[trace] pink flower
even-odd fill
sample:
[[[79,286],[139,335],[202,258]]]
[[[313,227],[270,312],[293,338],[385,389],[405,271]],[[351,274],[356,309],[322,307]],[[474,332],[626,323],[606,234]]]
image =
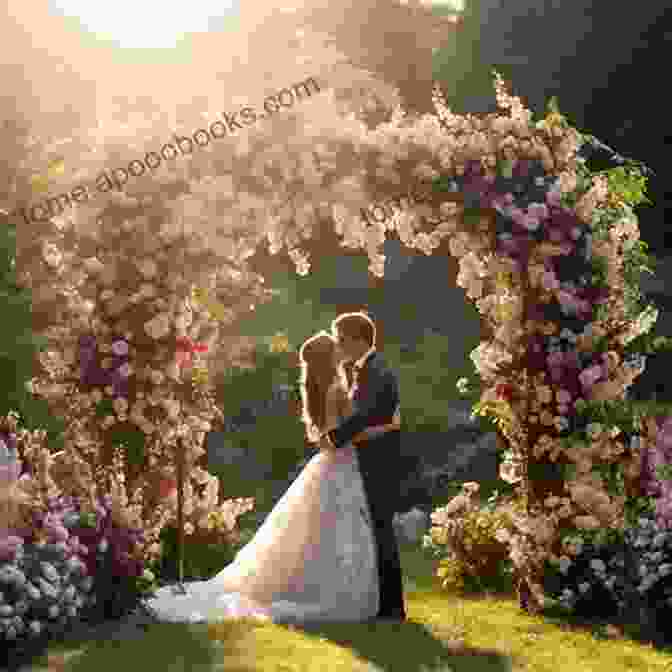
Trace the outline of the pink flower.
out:
[[[550,214],[548,208],[545,204],[541,203],[533,203],[528,206],[527,210],[528,214],[540,220],[543,220],[548,218]]]
[[[559,367],[552,367],[550,370],[551,379],[555,382],[558,382],[562,380],[564,376],[564,370]]]
[[[510,216],[513,221],[519,226],[525,228],[525,213],[521,209],[516,207],[512,207],[510,211]]]
[[[539,218],[533,216],[529,214],[523,216],[522,223],[525,228],[529,231],[535,231],[539,228],[540,224]]]
[[[562,194],[559,190],[555,189],[556,190],[550,190],[546,195],[546,201],[549,206],[559,207],[561,203],[561,198]]]
[[[550,240],[555,243],[559,243],[565,239],[565,234],[560,230],[556,228],[550,230],[549,235]]]
[[[127,342],[123,340],[120,340],[113,342],[111,348],[113,353],[117,356],[123,356],[127,355],[129,351],[129,347]]]
[[[603,374],[603,370],[601,366],[597,365],[595,365],[583,370],[579,375],[579,380],[581,384],[584,388],[590,388],[601,378]]]
[[[557,367],[562,367],[564,363],[564,353],[560,352],[552,352],[547,357],[547,363],[550,368]]]
[[[570,393],[565,389],[561,389],[556,392],[556,397],[559,405],[567,405],[571,402],[572,398]]]
[[[546,271],[542,278],[542,282],[543,288],[547,291],[555,290],[559,289],[560,285],[558,279],[553,271]]]
[[[559,415],[566,416],[569,414],[569,408],[571,408],[567,405],[559,405],[558,407],[558,411]]]

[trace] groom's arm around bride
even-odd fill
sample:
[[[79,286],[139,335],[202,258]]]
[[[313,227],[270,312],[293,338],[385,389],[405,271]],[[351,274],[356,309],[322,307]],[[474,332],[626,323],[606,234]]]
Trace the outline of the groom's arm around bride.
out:
[[[356,381],[352,403],[352,413],[338,426],[327,432],[323,436],[328,442],[332,448],[338,449],[354,439],[367,428],[391,424],[399,405],[399,393],[397,379],[393,372],[386,367],[379,353],[375,352],[360,375],[360,380]],[[384,436],[391,438],[387,432],[378,436],[371,436],[366,443],[373,442]]]

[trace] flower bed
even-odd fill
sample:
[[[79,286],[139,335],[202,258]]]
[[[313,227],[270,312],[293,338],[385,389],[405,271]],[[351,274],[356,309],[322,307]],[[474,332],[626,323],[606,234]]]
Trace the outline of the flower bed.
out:
[[[94,487],[87,495],[64,494],[68,479],[61,472],[58,485],[51,475],[53,460],[43,445],[39,451],[30,443],[40,436],[17,428],[17,418],[11,414],[4,420],[0,438],[0,646],[8,664],[40,654],[51,639],[67,632],[80,622],[95,624],[130,614],[160,584],[152,571],[175,550],[164,547],[154,528],[142,528],[129,513],[133,506],[118,488],[106,495],[97,495]],[[222,548],[237,541],[236,518],[253,507],[250,500],[230,501],[218,511],[211,511],[205,524],[209,540]],[[27,471],[17,479],[22,467],[17,454],[20,447],[37,460],[26,464]],[[164,519],[169,531],[171,518]],[[194,545],[204,540],[198,536]],[[171,496],[174,486],[165,495]]]

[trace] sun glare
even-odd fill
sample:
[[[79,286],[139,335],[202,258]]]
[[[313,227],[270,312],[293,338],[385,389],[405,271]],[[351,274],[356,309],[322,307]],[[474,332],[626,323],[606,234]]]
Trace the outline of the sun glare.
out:
[[[173,48],[186,33],[205,32],[210,29],[210,20],[222,17],[233,9],[235,0],[191,0],[187,2],[158,2],[154,0],[117,0],[113,3],[90,2],[92,0],[52,0],[55,11],[66,16],[77,18],[84,28],[101,39],[114,41],[119,47],[132,49],[143,48]]]

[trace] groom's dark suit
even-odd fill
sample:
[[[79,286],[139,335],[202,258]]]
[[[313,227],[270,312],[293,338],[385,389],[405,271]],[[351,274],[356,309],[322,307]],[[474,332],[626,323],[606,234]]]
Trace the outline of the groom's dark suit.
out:
[[[377,548],[380,600],[378,617],[404,618],[403,586],[399,554],[393,523],[395,505],[399,496],[401,455],[400,431],[396,430],[355,445],[360,469],[373,523]],[[399,390],[396,375],[387,368],[380,354],[373,351],[362,365],[354,368],[353,395],[353,413],[327,435],[336,449],[348,443],[354,436],[368,427],[391,423],[399,400]]]

